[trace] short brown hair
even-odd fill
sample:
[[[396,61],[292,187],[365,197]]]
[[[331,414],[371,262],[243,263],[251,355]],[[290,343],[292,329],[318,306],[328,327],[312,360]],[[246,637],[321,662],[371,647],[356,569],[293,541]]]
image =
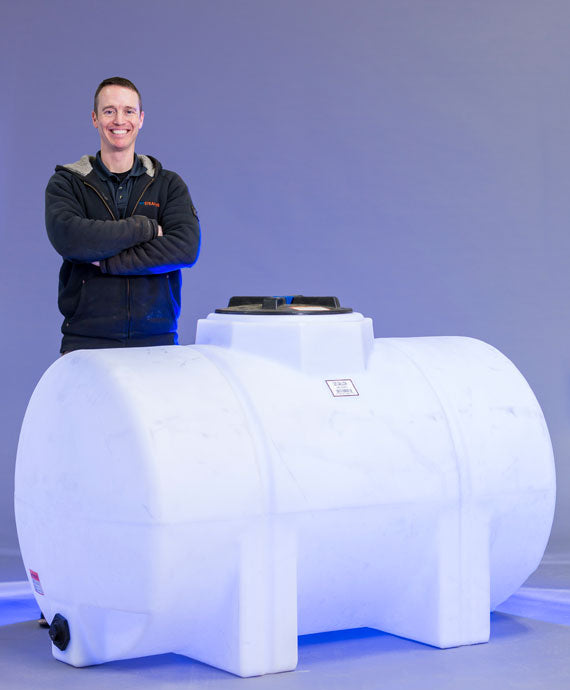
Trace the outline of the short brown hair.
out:
[[[142,113],[142,100],[140,92],[134,84],[129,80],[119,76],[105,79],[99,85],[96,90],[94,98],[94,112],[97,113],[98,101],[98,97],[101,90],[106,86],[115,85],[129,89],[137,93],[139,104],[139,108]]]

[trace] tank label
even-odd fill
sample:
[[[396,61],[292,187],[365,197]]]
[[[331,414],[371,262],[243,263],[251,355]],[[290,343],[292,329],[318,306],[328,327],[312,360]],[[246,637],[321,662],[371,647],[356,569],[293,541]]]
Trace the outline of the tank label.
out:
[[[359,394],[354,384],[351,379],[341,379],[337,380],[325,380],[333,396],[335,397],[358,396]]]
[[[30,569],[29,571],[30,573],[34,589],[40,595],[44,595],[44,591],[43,591],[38,573]]]

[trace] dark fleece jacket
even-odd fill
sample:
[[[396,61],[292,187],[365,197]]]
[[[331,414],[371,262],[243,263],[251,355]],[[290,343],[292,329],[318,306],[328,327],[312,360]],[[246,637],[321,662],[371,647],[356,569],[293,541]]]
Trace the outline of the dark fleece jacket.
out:
[[[64,259],[59,278],[59,308],[64,316],[61,352],[77,349],[177,344],[177,320],[180,312],[181,268],[193,265],[198,257],[200,242],[200,229],[197,215],[186,185],[176,173],[164,170],[157,160],[149,156],[138,156],[147,172],[135,180],[125,218],[121,220],[106,186],[93,170],[93,156],[84,156],[75,163],[57,167],[46,188],[46,227],[52,245]],[[163,228],[163,236],[158,237],[158,224]]]

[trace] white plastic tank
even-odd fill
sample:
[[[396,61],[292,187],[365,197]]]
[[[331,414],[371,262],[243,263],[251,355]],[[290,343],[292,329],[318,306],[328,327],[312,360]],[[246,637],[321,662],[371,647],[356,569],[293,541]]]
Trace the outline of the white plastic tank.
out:
[[[280,300],[235,299],[228,308],[198,321],[196,345],[76,351],[56,361],[42,377],[30,401],[22,427],[16,469],[16,519],[22,554],[40,608],[52,623],[53,656],[75,666],[168,652],[180,653],[244,677],[295,669],[299,634],[367,626],[442,648],[488,641],[490,611],[512,594],[539,565],[549,535],[554,511],[555,477],[551,444],[542,412],[528,384],[510,361],[487,343],[461,337],[374,339],[371,319],[339,307],[336,298]]]

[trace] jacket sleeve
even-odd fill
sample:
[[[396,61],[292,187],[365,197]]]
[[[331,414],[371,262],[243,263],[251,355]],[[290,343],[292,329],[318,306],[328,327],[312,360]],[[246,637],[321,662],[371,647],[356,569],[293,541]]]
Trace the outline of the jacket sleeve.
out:
[[[163,230],[163,236],[125,250],[101,262],[100,267],[103,273],[118,275],[143,275],[163,273],[193,265],[198,257],[200,246],[200,227],[196,212],[186,185],[178,175],[173,174],[168,187],[167,198],[162,215],[159,220]]]
[[[79,263],[85,262],[100,261],[138,244],[152,240],[158,234],[158,225],[156,221],[145,216],[135,216],[119,220],[95,220],[87,217],[76,193],[73,188],[73,182],[69,174],[60,172],[54,174],[50,180],[46,189],[45,217],[48,236],[56,251],[66,260]]]

